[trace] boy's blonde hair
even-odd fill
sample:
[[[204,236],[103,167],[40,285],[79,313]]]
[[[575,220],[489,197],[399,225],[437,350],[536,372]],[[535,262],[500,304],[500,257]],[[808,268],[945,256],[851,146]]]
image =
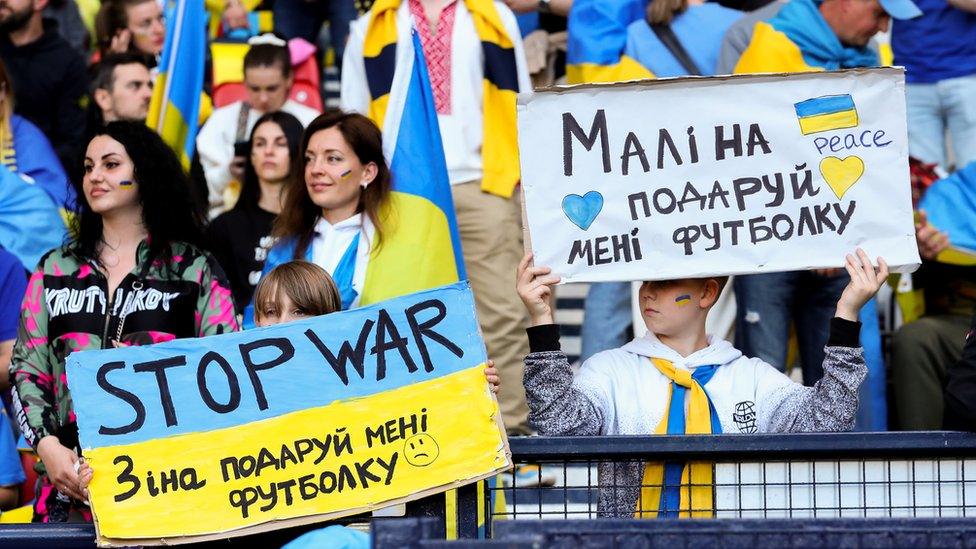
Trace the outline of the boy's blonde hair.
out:
[[[710,279],[715,280],[718,284],[719,288],[717,293],[721,294],[727,284],[729,280],[729,276],[718,276],[716,277],[706,277],[701,280],[706,281]]]
[[[255,319],[261,319],[263,311],[270,307],[280,308],[283,300],[281,295],[286,295],[300,311],[310,316],[318,316],[341,310],[341,299],[336,285],[330,275],[320,266],[300,259],[279,265],[262,278],[255,291],[253,302]]]

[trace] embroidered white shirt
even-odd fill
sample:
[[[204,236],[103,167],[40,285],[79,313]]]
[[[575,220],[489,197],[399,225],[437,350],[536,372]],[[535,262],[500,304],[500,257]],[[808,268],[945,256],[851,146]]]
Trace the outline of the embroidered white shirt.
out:
[[[475,28],[472,16],[463,1],[458,1],[452,36],[451,83],[451,115],[437,114],[451,185],[479,180],[483,177],[481,150],[483,138],[483,98],[484,58],[482,45]],[[342,109],[367,114],[370,102],[363,52],[366,32],[372,13],[367,13],[351,24],[349,39],[344,53],[340,103]],[[519,92],[531,94],[532,88],[524,54],[521,36],[515,16],[505,4],[496,0],[494,3],[505,29],[514,45]],[[397,12],[398,51],[412,46],[411,34],[412,20],[408,2],[402,1]],[[393,97],[406,91],[402,89],[392,89],[389,103],[391,108],[403,100]],[[410,70],[413,66],[397,63],[396,72]],[[410,80],[395,76],[393,81],[406,83]],[[390,130],[384,125],[384,141]]]

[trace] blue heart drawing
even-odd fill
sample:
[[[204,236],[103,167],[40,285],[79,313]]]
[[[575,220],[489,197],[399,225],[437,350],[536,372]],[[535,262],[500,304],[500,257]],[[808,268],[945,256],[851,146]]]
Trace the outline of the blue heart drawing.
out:
[[[590,191],[582,196],[574,194],[570,194],[564,197],[562,204],[562,209],[570,221],[585,231],[589,228],[602,209],[604,202],[602,194],[596,191]]]

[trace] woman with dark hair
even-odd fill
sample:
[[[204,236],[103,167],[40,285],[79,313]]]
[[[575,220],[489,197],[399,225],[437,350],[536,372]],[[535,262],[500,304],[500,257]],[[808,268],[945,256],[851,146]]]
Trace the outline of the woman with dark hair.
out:
[[[332,277],[339,289],[343,310],[358,306],[366,278],[366,268],[373,254],[382,246],[392,185],[391,176],[383,155],[381,132],[368,118],[359,114],[330,111],[316,118],[305,131],[301,147],[304,178],[293,181],[287,190],[284,206],[274,225],[273,236],[278,240],[270,252],[264,270],[265,274],[281,263],[296,259],[304,259],[323,267]]]
[[[40,478],[35,507],[35,521],[54,522],[90,518],[82,483],[86,468],[79,474],[78,436],[70,393],[66,385],[65,358],[74,351],[156,343],[179,338],[207,336],[238,330],[231,294],[220,267],[210,255],[200,249],[202,217],[192,206],[189,186],[177,157],[155,132],[138,122],[113,122],[98,131],[87,147],[82,185],[84,196],[74,223],[71,242],[46,254],[29,280],[11,366],[19,424],[41,459],[37,466]]]
[[[281,210],[286,187],[302,183],[300,151],[303,127],[299,120],[289,113],[278,111],[262,115],[256,122],[248,143],[248,161],[245,166],[241,193],[233,209],[218,216],[210,225],[208,235],[214,255],[227,274],[233,291],[234,299],[239,311],[249,304],[261,274],[267,252],[271,245],[272,224]]]

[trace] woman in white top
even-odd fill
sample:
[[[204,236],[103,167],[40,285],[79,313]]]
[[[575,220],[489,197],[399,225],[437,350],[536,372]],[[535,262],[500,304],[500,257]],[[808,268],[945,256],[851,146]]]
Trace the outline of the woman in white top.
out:
[[[381,245],[383,233],[380,221],[380,211],[389,200],[391,191],[391,174],[383,156],[381,132],[368,118],[359,114],[331,111],[316,118],[306,129],[300,150],[304,169],[304,179],[287,190],[282,210],[275,222],[272,235],[278,240],[269,253],[264,269],[265,274],[281,263],[301,258],[323,267],[333,278],[339,290],[343,310],[358,306],[365,280],[366,269],[372,249]]]

